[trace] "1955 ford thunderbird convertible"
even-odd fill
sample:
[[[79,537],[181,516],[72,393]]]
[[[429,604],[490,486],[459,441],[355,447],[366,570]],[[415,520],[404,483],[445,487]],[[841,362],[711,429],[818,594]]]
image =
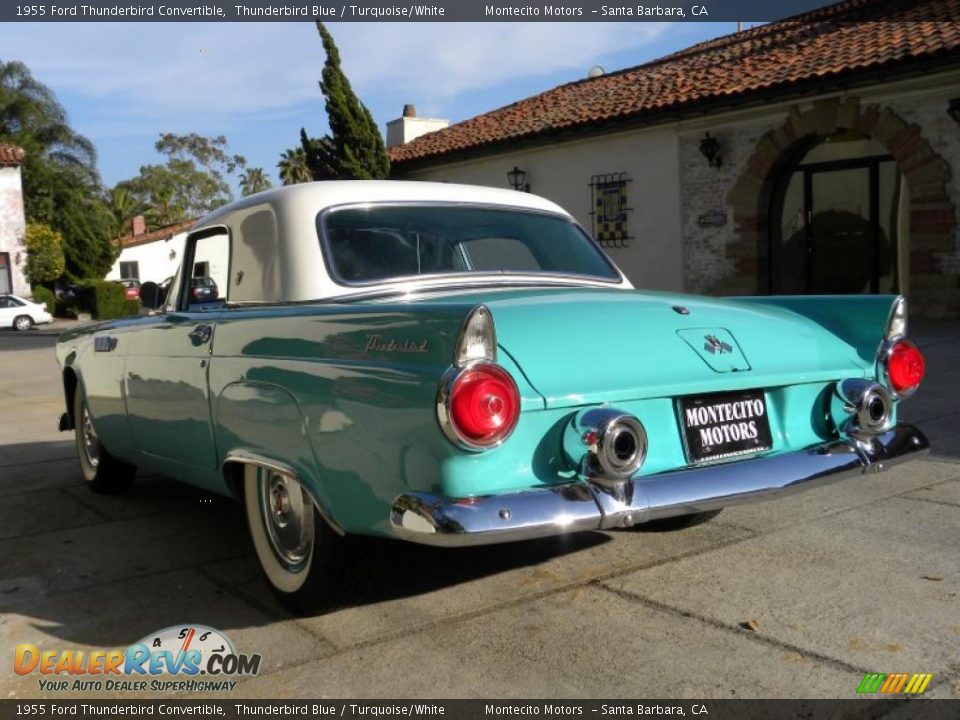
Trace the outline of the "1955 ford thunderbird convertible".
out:
[[[446,547],[496,543],[577,531],[619,528],[668,519],[677,524],[701,522],[724,508],[883,469],[929,449],[922,432],[897,422],[897,404],[916,390],[924,374],[924,358],[907,336],[905,298],[890,296],[708,298],[637,291],[568,213],[545,199],[517,191],[430,183],[357,181],[303,184],[246,197],[199,220],[188,233],[181,270],[165,290],[145,282],[140,293],[150,315],[94,325],[63,334],[56,346],[67,404],[60,429],[73,429],[84,481],[96,492],[118,492],[128,487],[138,467],[242,500],[256,553],[273,591],[289,606],[305,613],[336,603],[359,572],[356,549],[371,534]]]

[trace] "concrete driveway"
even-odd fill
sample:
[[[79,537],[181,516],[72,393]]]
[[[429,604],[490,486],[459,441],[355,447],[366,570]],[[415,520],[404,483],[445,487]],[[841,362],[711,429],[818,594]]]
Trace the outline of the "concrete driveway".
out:
[[[202,623],[225,631],[240,652],[263,654],[262,674],[242,682],[228,697],[713,697],[852,697],[865,672],[933,672],[926,697],[960,698],[960,324],[937,324],[914,333],[928,357],[928,380],[916,397],[904,405],[903,417],[922,426],[934,443],[934,454],[877,476],[864,477],[782,500],[728,510],[706,526],[670,533],[623,531],[452,552],[383,541],[379,546],[374,591],[346,610],[308,619],[291,619],[274,604],[253,559],[241,509],[232,503],[162,478],[141,476],[129,495],[105,498],[86,491],[79,479],[71,436],[55,431],[62,404],[52,337],[0,332],[0,697],[79,697],[84,693],[41,693],[36,676],[17,677],[12,670],[15,645],[31,641],[42,649],[120,648],[171,624]]]

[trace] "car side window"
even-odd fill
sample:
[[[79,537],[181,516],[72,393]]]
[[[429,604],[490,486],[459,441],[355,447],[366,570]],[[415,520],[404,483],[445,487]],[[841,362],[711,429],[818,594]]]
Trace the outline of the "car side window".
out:
[[[11,297],[6,297],[4,298],[0,298],[0,308],[9,308],[22,307],[24,304],[20,302],[16,299]]]
[[[189,281],[183,279],[183,290],[187,311],[219,310],[225,306],[229,284],[229,264],[230,256],[229,237],[225,232],[200,237],[193,244],[192,252],[189,256]]]

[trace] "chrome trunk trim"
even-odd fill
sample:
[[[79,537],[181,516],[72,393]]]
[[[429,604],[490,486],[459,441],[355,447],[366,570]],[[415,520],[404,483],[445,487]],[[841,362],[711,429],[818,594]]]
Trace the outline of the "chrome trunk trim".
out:
[[[796,452],[681,470],[627,480],[615,487],[589,482],[579,482],[512,493],[456,500],[418,492],[401,494],[393,503],[390,519],[391,530],[399,538],[423,544],[452,547],[499,543],[578,531],[617,528],[661,518],[702,512],[776,497],[824,485],[846,478],[880,471],[930,451],[926,437],[912,425],[901,425],[868,439],[837,440]]]

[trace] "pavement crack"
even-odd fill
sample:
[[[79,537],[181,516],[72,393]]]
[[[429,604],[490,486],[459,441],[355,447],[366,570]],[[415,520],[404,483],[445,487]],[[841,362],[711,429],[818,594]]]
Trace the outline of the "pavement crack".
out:
[[[720,630],[733,633],[752,641],[781,650],[795,653],[804,658],[814,660],[846,672],[865,673],[868,669],[854,666],[842,660],[779,640],[759,632],[748,632],[737,626],[697,613],[681,609],[634,593],[609,586],[606,582],[596,582],[596,587],[627,601],[673,616],[697,621]]]
[[[898,499],[927,503],[952,507],[960,508],[960,503],[943,500],[929,498],[906,496],[898,496]]]

